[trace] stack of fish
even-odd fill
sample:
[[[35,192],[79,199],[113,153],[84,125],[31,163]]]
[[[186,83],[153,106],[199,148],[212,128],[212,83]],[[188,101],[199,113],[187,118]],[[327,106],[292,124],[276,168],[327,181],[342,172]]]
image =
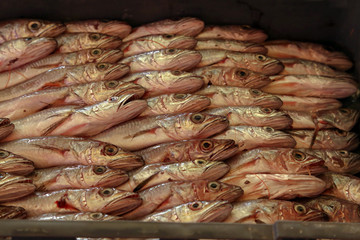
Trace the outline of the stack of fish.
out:
[[[318,44],[284,41],[265,41],[268,37],[263,31],[246,26],[204,26],[204,21],[190,17],[177,20],[164,20],[133,28],[124,22],[91,20],[61,23],[23,19],[0,22],[2,61],[0,65],[0,173],[0,218],[26,218],[42,220],[139,220],[144,221],[273,223],[278,220],[323,220],[356,222],[360,220],[358,191],[360,180],[352,175],[360,171],[360,155],[353,152],[359,144],[358,134],[350,132],[360,116],[357,110],[342,107],[338,99],[348,97],[357,92],[357,82],[345,71],[352,67],[352,63],[341,53],[326,50]]]

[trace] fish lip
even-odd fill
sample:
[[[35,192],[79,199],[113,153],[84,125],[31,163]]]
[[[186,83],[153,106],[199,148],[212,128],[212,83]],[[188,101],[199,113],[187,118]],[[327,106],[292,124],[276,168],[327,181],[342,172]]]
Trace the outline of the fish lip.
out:
[[[245,82],[244,87],[249,88],[255,88],[260,89],[264,87],[270,83],[271,81],[269,77],[265,75],[264,76],[260,76],[251,78],[247,81]]]
[[[58,23],[54,23],[56,24],[53,24],[38,34],[38,37],[55,37],[66,31],[66,26],[64,24]],[[52,35],[47,33],[50,32],[53,31]]]
[[[126,172],[121,171],[116,171],[102,178],[96,183],[96,187],[104,187],[102,188],[110,187],[110,188],[119,186],[120,185],[128,180],[128,176]]]
[[[257,43],[261,43],[265,41],[268,37],[268,35],[263,31],[259,29],[252,29],[247,31],[247,36],[248,40],[246,41]]]
[[[136,208],[140,205],[142,204],[142,200],[139,196],[138,194],[131,192],[127,192],[127,196],[116,199],[105,205],[102,211],[105,213],[109,213],[112,215],[121,215],[131,211]]]
[[[123,54],[121,50],[116,49],[112,49],[110,50],[104,54],[101,58],[97,59],[97,61],[102,62],[110,62],[108,63],[116,62],[122,58],[123,56]]]
[[[254,53],[265,54],[263,55],[267,54],[268,50],[264,46],[257,43],[249,43],[249,45],[248,45],[243,49],[247,52],[252,53]]]
[[[120,97],[122,95],[132,95],[134,100],[137,99],[141,99],[141,98],[145,93],[146,90],[140,86],[138,85],[131,85],[131,86],[124,89],[120,89],[120,90],[113,94],[113,96]],[[131,91],[131,93],[127,93],[125,92]]]
[[[239,147],[235,142],[234,140],[229,140],[221,150],[216,152],[210,156],[210,160],[212,161],[217,160],[226,159],[234,155],[238,152],[239,148]],[[222,157],[219,157],[219,155],[222,155]]]
[[[352,135],[347,142],[347,145],[346,150],[355,150],[359,145],[359,139],[358,135],[352,132],[349,133]]]
[[[277,59],[273,59],[273,60],[263,66],[263,73],[267,75],[274,75],[280,72],[284,69],[284,65],[278,60]]]
[[[230,166],[222,162],[212,162],[215,163],[205,168],[204,174],[206,175],[206,179],[209,180],[216,180],[220,178],[226,174],[230,169]],[[219,171],[213,172],[211,171],[215,168]],[[208,173],[210,172],[211,174]]]
[[[200,131],[198,135],[198,138],[205,138],[209,136],[213,135],[220,132],[228,127],[229,123],[228,119],[225,117],[218,117],[220,118],[215,118],[210,122],[205,125]],[[208,132],[211,132],[211,134],[204,134],[204,132],[211,128],[212,130]]]
[[[289,128],[292,124],[293,122],[292,118],[285,114],[283,114],[279,116],[275,116],[265,120],[266,123],[264,123],[266,127],[267,126],[271,127],[274,129],[285,129]]]
[[[188,38],[186,37],[187,38],[178,39],[174,41],[169,44],[168,48],[188,49],[192,49],[196,46],[197,42],[198,41],[192,38]]]
[[[113,160],[106,165],[110,168],[126,170],[127,171],[143,166],[145,164],[144,161],[141,156],[136,155],[132,154],[122,154],[122,156],[115,160]]]
[[[244,194],[244,190],[239,186],[237,186],[233,185],[235,186],[228,191],[216,197],[215,201],[225,201],[232,202],[239,198]]]
[[[211,103],[210,99],[204,96],[197,95],[190,97],[193,99],[189,99],[189,101],[185,103],[181,106],[182,112],[189,112],[196,111],[200,111],[204,109],[211,104]],[[193,109],[196,108],[196,110]]]
[[[171,66],[169,69],[184,70],[190,69],[194,67],[199,64],[202,58],[202,56],[199,52],[190,50],[184,50],[184,51],[176,55],[178,56],[174,57],[173,57],[169,64]],[[180,68],[179,63],[179,62],[183,63],[181,64],[182,66]]]
[[[21,158],[12,158],[8,160],[10,161],[6,161],[4,162],[0,161],[0,170],[3,172],[5,172],[20,175],[26,175],[32,172],[35,168],[34,163],[30,160],[25,159]],[[10,167],[10,171],[9,169]]]
[[[322,173],[328,171],[328,170],[325,166],[325,161],[321,159],[320,159],[315,158],[311,160],[304,164],[305,165],[301,167],[299,172],[297,173],[307,173],[311,172],[313,174],[317,174]]]
[[[200,222],[220,222],[226,219],[230,213],[232,209],[233,208],[231,204],[225,201],[223,201],[217,203],[205,212],[199,221]]]
[[[276,109],[280,109],[283,104],[283,102],[279,97],[269,94],[270,95],[260,97],[260,98],[255,101],[256,106],[260,106],[262,107]]]
[[[121,39],[113,36],[108,35],[108,36],[104,38],[102,42],[96,47],[98,48],[117,48],[121,45],[122,41]]]
[[[121,78],[123,76],[127,73],[128,73],[130,69],[127,65],[123,64],[117,64],[117,65],[112,67],[110,71],[106,72],[104,79],[109,80],[115,79],[117,78]]]
[[[310,210],[307,215],[304,216],[304,218],[302,218],[302,221],[321,221],[325,219],[327,219],[328,216],[324,213],[319,211]]]
[[[5,209],[5,212],[7,208],[8,210],[8,211],[4,213],[0,209],[0,218],[3,219],[15,219],[13,218],[21,219],[19,218],[23,219],[27,217],[26,211],[25,209],[21,207],[10,206]]]
[[[293,148],[296,146],[296,142],[294,138],[289,134],[283,132],[279,132],[276,134],[271,136],[271,138],[269,142],[267,142],[267,147],[279,147],[281,146],[283,148]]]

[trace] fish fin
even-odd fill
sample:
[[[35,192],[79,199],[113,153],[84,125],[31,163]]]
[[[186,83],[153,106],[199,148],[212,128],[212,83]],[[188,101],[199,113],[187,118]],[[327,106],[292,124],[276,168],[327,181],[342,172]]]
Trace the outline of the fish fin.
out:
[[[69,149],[63,149],[51,146],[47,146],[36,144],[35,145],[35,146],[42,149],[49,150],[53,151],[58,152],[62,155],[64,155],[66,154],[64,153],[69,151]]]
[[[48,65],[35,66],[31,68],[37,69],[50,68],[51,69],[56,68],[61,66],[61,64],[46,64]]]
[[[154,174],[140,183],[134,188],[133,192],[137,192],[141,190],[145,185],[151,181],[154,177],[158,175],[158,173]]]
[[[123,138],[134,138],[144,134],[150,133],[151,134],[155,134],[156,130],[161,127],[155,127],[155,128],[144,130],[138,132],[133,135],[126,136]]]
[[[70,114],[66,114],[65,116],[58,121],[52,124],[43,131],[42,136],[45,136],[49,134],[64,122],[66,121]]]
[[[65,85],[63,81],[59,81],[55,82],[47,83],[45,85],[38,89],[38,91],[42,90],[55,88],[62,87]]]

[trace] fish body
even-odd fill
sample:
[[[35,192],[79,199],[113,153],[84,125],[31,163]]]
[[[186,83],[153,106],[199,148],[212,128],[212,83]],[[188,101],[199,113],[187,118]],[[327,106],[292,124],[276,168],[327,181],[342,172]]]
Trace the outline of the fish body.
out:
[[[25,219],[27,216],[27,214],[24,208],[11,206],[0,206],[0,219]]]
[[[194,69],[193,73],[197,74],[203,77],[206,85],[210,84],[218,86],[228,86],[250,88],[261,88],[265,86],[271,82],[270,78],[263,74],[251,71],[247,69],[234,67],[217,67],[210,66],[204,67]]]
[[[295,111],[315,112],[323,110],[330,110],[339,108],[343,105],[342,104],[339,100],[330,98],[326,98],[306,97],[301,97],[282,95],[273,95],[281,99],[282,103],[283,103],[280,109],[284,110]]]
[[[261,73],[267,75],[274,75],[282,71],[283,67],[282,63],[278,60],[261,54],[249,53],[244,53],[232,51],[222,50],[217,50],[212,49],[208,50],[198,50],[202,57],[200,62],[197,67],[213,66],[236,67],[248,69],[252,71]]]
[[[18,176],[7,173],[0,173],[0,202],[6,202],[15,200],[26,196],[32,194],[35,190],[35,185],[34,185],[29,177],[22,176]]]
[[[225,50],[242,52],[255,53],[265,54],[267,53],[267,49],[263,46],[255,43],[242,41],[225,39],[200,39],[202,40],[198,40],[196,45],[195,50],[212,49],[220,49]]]
[[[12,123],[11,123],[10,119],[6,118],[0,118],[0,140],[7,137],[7,136],[11,134],[15,127],[16,126]]]
[[[185,113],[181,114],[169,116],[167,115],[162,115],[150,117],[145,117],[132,120],[116,126],[93,137],[92,138],[97,140],[109,142],[120,146],[130,151],[142,149],[153,145],[180,140],[185,140],[206,138],[224,130],[228,125],[228,121],[226,117],[207,114],[195,113]]]
[[[108,221],[121,220],[121,217],[104,214],[100,212],[82,212],[78,213],[49,213],[41,215],[28,218],[28,219],[32,220],[49,221]]]
[[[248,88],[243,88],[227,86],[212,86],[212,85],[199,90],[194,94],[206,96],[211,99],[211,104],[209,108],[225,107],[234,106],[260,106],[266,108],[272,108],[277,109],[282,106],[282,101],[277,97],[273,95],[266,93],[262,92],[261,90]]]
[[[117,146],[107,143],[83,138],[59,136],[51,136],[49,137],[28,138],[2,143],[0,143],[0,148],[22,156],[34,162],[35,168],[46,168],[58,166],[85,165],[103,165],[111,168],[129,170],[142,166],[144,164],[141,158],[133,153],[125,151]]]
[[[10,173],[14,175],[25,175],[23,176],[30,174],[34,169],[34,163],[31,161],[21,156],[5,150],[0,149],[0,172],[6,173]]]
[[[355,174],[359,172],[360,172],[360,154],[343,150],[313,150],[315,154],[321,158],[325,161],[325,165],[330,171],[340,173],[346,173]]]

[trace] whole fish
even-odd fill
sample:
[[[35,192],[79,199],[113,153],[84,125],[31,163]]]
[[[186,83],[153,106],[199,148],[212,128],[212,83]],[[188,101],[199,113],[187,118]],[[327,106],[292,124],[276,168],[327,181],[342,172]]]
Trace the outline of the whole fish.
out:
[[[0,202],[6,202],[15,200],[26,196],[34,192],[36,188],[34,184],[32,184],[31,178],[28,177],[12,175],[8,173],[0,173]],[[17,206],[15,205],[11,205],[11,204],[7,206]]]
[[[235,175],[258,173],[285,174],[318,174],[327,171],[327,169],[324,165],[324,160],[310,150],[306,149],[301,150],[289,148],[257,148],[234,156],[227,161],[230,166],[230,170],[225,177]]]
[[[21,156],[5,150],[0,149],[0,172],[9,173],[16,175],[27,175],[31,173],[34,169],[34,163],[31,161]]]
[[[282,111],[275,110],[270,108],[266,108],[251,106],[246,107],[245,105],[241,107],[228,107],[216,108],[205,111],[205,112],[210,114],[226,116],[228,118],[230,126],[237,126],[241,125],[250,126],[255,126],[262,127],[266,126],[271,127],[275,129],[282,129],[289,128],[292,123],[292,119],[287,114]]]
[[[49,70],[55,68],[62,66],[69,65],[80,65],[88,63],[97,62],[102,62],[113,63],[118,61],[124,54],[119,50],[112,49],[108,50],[102,49],[88,49],[70,53],[60,53],[52,54],[37,61],[30,63],[18,68],[8,71],[0,73],[0,89],[6,88],[14,85],[18,84]]]
[[[145,110],[147,106],[146,101],[142,100],[132,100],[132,95],[123,95],[119,97],[111,97],[107,100],[93,105],[82,107],[72,106],[68,106],[46,109],[21,119],[13,121],[16,129],[6,138],[2,141],[9,141],[22,138],[44,136],[53,136],[57,135],[74,136],[90,136],[95,135],[115,125],[129,120],[138,116],[141,112]]]
[[[66,32],[71,33],[78,33],[87,32],[107,34],[107,35],[116,36],[122,39],[126,37],[131,31],[132,30],[131,26],[126,23],[126,22],[115,20],[104,20],[90,19],[88,20],[83,20],[67,22],[65,24],[66,28]]]
[[[226,201],[216,201],[210,202],[200,201],[196,201],[177,206],[167,210],[149,215],[141,219],[141,221],[152,222],[178,222],[182,223],[189,222],[221,222],[228,217],[232,209],[232,205]]]
[[[243,88],[227,86],[213,86],[211,85],[196,92],[195,94],[205,96],[211,99],[211,104],[209,108],[225,107],[234,106],[260,106],[266,108],[270,108],[277,109],[282,106],[282,101],[277,97],[273,95],[266,93],[262,92],[261,90],[248,88]]]
[[[200,62],[196,67],[213,66],[236,67],[248,69],[252,71],[258,72],[267,75],[274,75],[282,71],[283,67],[282,63],[278,60],[261,54],[249,53],[244,53],[232,51],[222,50],[215,50],[212,49],[208,50],[198,50],[202,57]]]
[[[114,36],[110,36],[105,34],[95,33],[66,33],[57,37],[56,40],[58,45],[57,52],[64,53],[74,52],[80,50],[96,48],[107,49],[116,49],[120,46],[122,42],[120,38]]]
[[[160,163],[156,163],[144,166],[136,170],[129,172],[129,180],[123,184],[117,187],[117,189],[128,191],[132,191],[137,192],[163,183],[175,181],[211,180],[210,181],[216,180],[220,178],[226,174],[230,169],[228,165],[220,161],[208,161],[200,159],[195,159],[197,160],[183,162],[166,164]]]
[[[339,108],[341,109],[328,110],[320,111],[312,113],[308,112],[290,111],[285,111],[293,120],[292,129],[314,129],[337,128],[344,131],[350,131],[354,126],[358,120],[360,115],[358,110],[347,108]]]
[[[140,85],[146,89],[145,98],[152,97],[164,94],[179,93],[185,93],[185,94],[194,92],[200,89],[204,84],[203,78],[193,73],[190,73],[176,70],[174,71],[156,71],[142,72],[128,75],[120,79],[121,81],[126,82],[131,82]]]
[[[0,148],[22,156],[34,162],[36,168],[46,168],[58,166],[85,165],[103,165],[111,168],[129,170],[142,166],[144,163],[140,156],[130,152],[127,152],[117,146],[108,143],[82,138],[59,136],[51,136],[49,137],[27,138],[4,143],[0,143]]]
[[[360,213],[359,215],[360,208],[358,204],[355,204],[345,200],[329,196],[321,196],[314,198],[300,201],[306,206],[324,212],[327,216],[330,222],[347,222],[351,223],[360,222]]]
[[[265,34],[263,30],[252,28],[251,26],[247,25],[225,25],[223,26],[206,26],[201,33],[196,36],[197,39],[228,39],[235,40],[252,42],[259,43],[263,42],[268,38],[267,34]]]
[[[26,210],[29,217],[33,217],[49,213],[68,213],[91,212],[111,213],[115,211],[119,213],[119,215],[132,210],[140,205],[142,201],[137,193],[116,190],[115,188],[91,188],[89,189],[70,189],[48,192],[37,192],[27,197],[14,201],[3,203],[3,205],[10,206],[17,206],[22,207]]]
[[[261,88],[265,86],[271,82],[269,77],[263,74],[251,71],[247,69],[234,67],[219,67],[207,66],[209,67],[196,68],[192,72],[199,75],[203,77],[206,85],[210,84],[220,86],[229,86],[251,88]]]
[[[223,183],[217,181],[201,180],[186,182],[171,182],[160,184],[151,188],[146,189],[140,192],[139,195],[143,200],[142,205],[130,212],[122,216],[125,219],[136,219],[154,212],[157,212],[190,202],[197,201],[225,201],[232,202],[244,193],[240,187]]]
[[[11,123],[10,119],[6,118],[0,118],[0,140],[7,137],[7,136],[11,134],[15,127],[16,126],[12,123]]]
[[[269,78],[273,81],[261,89],[264,90],[262,91],[274,94],[291,95],[302,97],[308,97],[331,98],[345,98],[350,96],[356,92],[358,88],[357,84],[353,78],[345,77],[328,77],[324,76],[304,75],[276,75]]]
[[[20,38],[35,37],[55,37],[63,33],[66,29],[62,23],[36,19],[15,19],[11,20],[0,21],[0,44],[8,41]]]
[[[164,49],[147,52],[127,57],[121,60],[120,63],[128,65],[130,68],[130,72],[134,73],[146,71],[176,70],[188,70],[196,66],[201,60],[201,54],[197,51],[180,49],[168,48],[169,49]]]
[[[357,134],[353,132],[348,132],[340,130],[321,130],[317,131],[311,130],[292,130],[287,132],[293,137],[296,142],[295,148],[307,148],[318,149],[341,150],[353,150],[357,148],[359,144],[359,139]]]
[[[147,99],[148,108],[139,116],[152,116],[164,114],[176,114],[190,112],[199,112],[207,108],[211,103],[210,99],[204,96],[189,94],[175,93],[177,94],[167,94]]]
[[[231,126],[226,130],[218,134],[212,138],[219,139],[230,139],[234,140],[239,147],[238,152],[249,150],[260,147],[276,147],[291,148],[295,146],[296,144],[295,140],[293,139],[291,135],[282,131],[276,130],[270,127],[265,127],[243,126]]]
[[[54,221],[109,221],[120,220],[123,218],[116,216],[111,215],[100,213],[102,212],[81,212],[79,213],[49,213],[41,215],[28,218],[30,220]]]
[[[239,175],[226,176],[218,181],[239,186],[244,190],[244,195],[238,199],[241,201],[264,198],[271,199],[284,199],[286,200],[298,197],[313,197],[318,195],[326,189],[326,183],[319,178],[309,175],[287,174],[248,174],[244,175],[243,174]]]
[[[115,144],[130,151],[142,149],[157,144],[181,140],[199,139],[208,137],[222,131],[227,128],[228,124],[226,117],[199,113],[185,113],[171,116],[166,115],[138,118],[118,125],[91,138]]]
[[[89,63],[84,65],[72,66],[63,66],[56,68],[50,70],[34,77],[24,82],[5,89],[0,90],[0,101],[4,101],[13,98],[37,91],[43,90],[49,88],[59,87],[95,81],[112,80],[119,78],[126,74],[129,70],[129,67],[123,64],[97,63]]]
[[[274,41],[265,42],[264,45],[268,50],[268,55],[273,57],[282,58],[296,58],[314,61],[329,65],[337,69],[346,71],[352,67],[353,63],[349,59],[344,53],[330,50],[326,49],[322,45],[314,43],[306,42],[300,42],[284,40],[276,40]]]
[[[190,17],[186,17],[176,20],[166,19],[150,23],[134,28],[132,32],[126,37],[122,40],[125,42],[138,38],[145,36],[160,34],[174,34],[188,36],[195,36],[203,30],[204,26],[204,22],[196,18]]]
[[[340,173],[348,173],[355,174],[359,172],[360,172],[360,154],[346,151],[347,150],[313,150],[315,154],[321,158],[325,161],[325,165],[330,171]]]
[[[306,97],[301,97],[282,95],[273,95],[281,99],[282,103],[283,103],[280,109],[282,110],[297,111],[304,111],[315,112],[323,110],[328,110],[340,108],[342,104],[339,100],[330,98],[326,98]]]
[[[154,35],[146,36],[129,41],[122,44],[120,48],[124,53],[124,56],[127,57],[147,52],[163,49],[169,48],[180,49],[193,49],[196,45],[197,41],[193,38],[188,36],[180,35],[176,35],[165,34],[161,35]]]
[[[118,96],[132,94],[135,99],[141,98],[145,93],[145,89],[136,84],[130,83],[123,83],[118,80],[110,80],[106,81],[93,82],[50,89],[38,91],[4,101],[0,102],[0,115],[8,118],[12,120],[20,119],[37,112],[46,108],[58,106],[73,105],[82,106],[95,104],[106,100],[112,96]],[[12,105],[12,109],[8,107]]]
[[[360,178],[357,177],[353,175],[347,174],[335,173],[331,172],[327,172],[319,176],[320,178],[326,182],[326,191],[321,194],[335,197],[349,201],[358,204],[360,204],[360,196],[359,192],[360,182]]]
[[[0,219],[23,219],[27,217],[27,214],[24,208],[11,206],[0,206]]]
[[[8,71],[16,68],[26,64],[30,62],[38,60],[45,57],[55,50],[57,44],[55,40],[50,38],[22,38],[5,42],[0,45],[0,72]]]
[[[233,209],[230,215],[224,222],[231,223],[262,224],[273,224],[277,221],[289,220],[294,221],[323,221],[325,218],[325,214],[320,210],[316,210],[316,208],[311,208],[299,203],[295,202],[280,200],[256,199],[258,200],[251,200],[239,202],[233,204]]]
[[[146,164],[159,163],[161,162],[166,163],[171,163],[187,161],[192,161],[196,159],[203,159],[209,161],[220,161],[226,159],[234,154],[238,151],[238,147],[233,140],[227,139],[194,139],[190,140],[186,140],[174,142],[166,143],[154,146],[139,151],[133,152],[142,157]]]
[[[242,52],[255,53],[265,54],[267,53],[267,49],[262,45],[250,42],[239,41],[235,40],[221,39],[217,39],[211,38],[213,39],[206,39],[198,40],[196,45],[195,50],[212,49],[220,49],[225,50]]]
[[[122,184],[128,180],[128,175],[124,171],[117,169],[110,169],[105,166],[81,166],[62,167],[55,167],[43,169],[37,169],[28,177],[32,179],[32,183],[36,186],[36,191],[53,191],[65,189],[81,189],[95,187],[115,187]]]

